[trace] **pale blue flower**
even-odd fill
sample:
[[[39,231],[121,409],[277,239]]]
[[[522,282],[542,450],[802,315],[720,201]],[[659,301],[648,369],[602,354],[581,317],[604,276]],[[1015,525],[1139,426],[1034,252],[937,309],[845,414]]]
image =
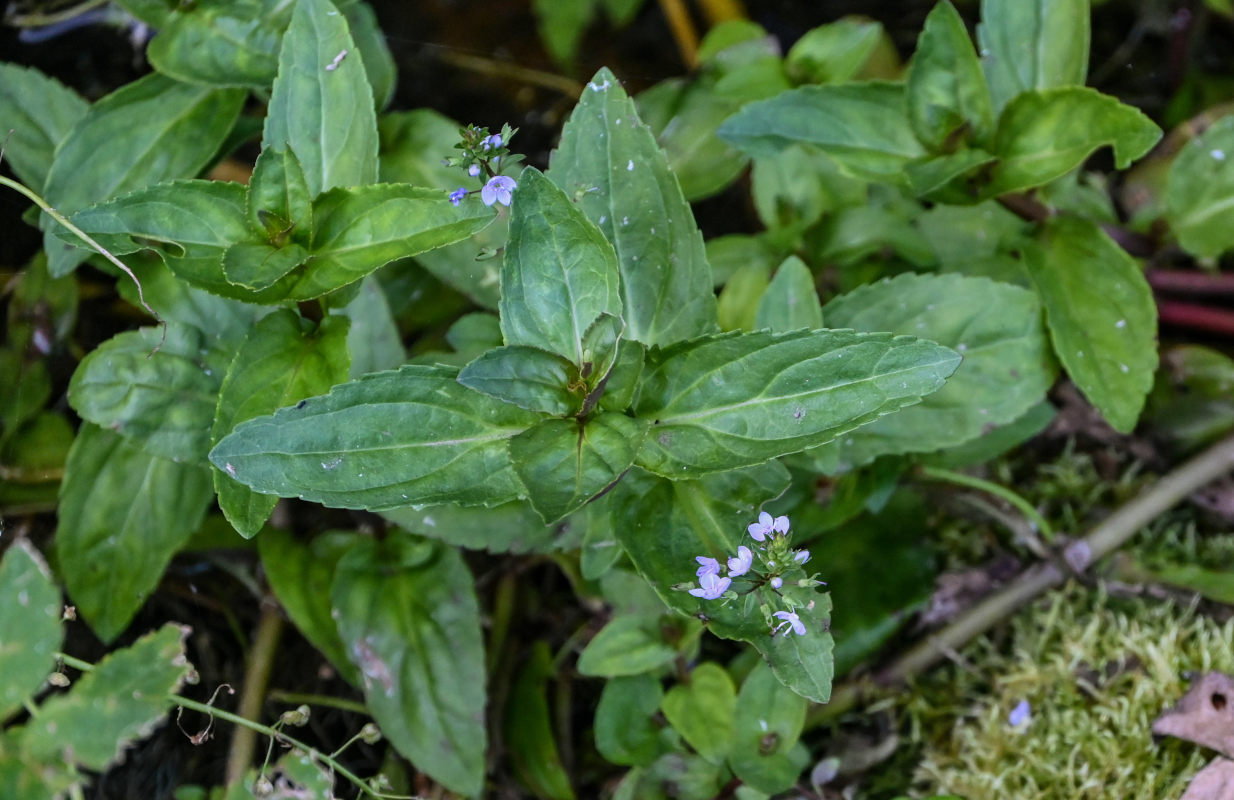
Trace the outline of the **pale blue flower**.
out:
[[[781,588],[783,584],[783,579],[777,576],[770,580],[770,585],[773,589],[777,590]]]
[[[488,181],[481,191],[482,200],[486,206],[492,206],[495,202],[507,206],[511,205],[512,191],[518,186],[513,179],[507,176],[495,176]]]
[[[773,536],[776,532],[787,534],[789,527],[789,520],[787,516],[772,517],[768,512],[760,512],[759,521],[748,526],[748,533],[757,541],[762,542],[767,536]]]
[[[689,593],[696,597],[712,600],[721,597],[731,584],[731,579],[727,577],[721,577],[714,573],[707,573],[699,577],[700,588],[690,589]]]
[[[1017,728],[1027,725],[1031,720],[1031,708],[1028,700],[1021,700],[1014,708],[1009,716],[1008,721],[1012,728]]]
[[[477,164],[472,164],[468,169],[468,174],[472,177],[478,177],[481,171],[481,167]]]
[[[699,577],[709,574],[718,575],[720,570],[720,565],[717,559],[703,556],[700,556],[695,559],[700,565],[695,574]]]
[[[501,134],[494,134],[481,141],[481,148],[486,151],[492,149],[500,148],[503,142]]]
[[[799,564],[805,564],[810,560],[811,554],[806,550],[799,550],[794,555],[794,561]]]
[[[460,205],[461,200],[465,198],[468,193],[468,189],[461,187],[450,194],[449,197],[450,202],[456,207]]]
[[[789,611],[779,611],[772,615],[782,620],[773,631],[773,635],[784,628],[784,635],[787,636],[789,628],[798,635],[805,635],[807,631],[804,625],[795,612]]]
[[[729,558],[727,564],[730,577],[736,577],[746,574],[749,570],[752,564],[753,554],[749,548],[745,546],[740,546],[736,557]]]

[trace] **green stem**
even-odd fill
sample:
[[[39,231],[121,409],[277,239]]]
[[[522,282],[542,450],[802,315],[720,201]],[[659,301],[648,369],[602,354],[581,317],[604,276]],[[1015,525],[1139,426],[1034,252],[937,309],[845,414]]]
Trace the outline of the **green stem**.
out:
[[[349,712],[365,715],[369,715],[369,711],[363,703],[356,701],[315,694],[290,692],[278,689],[272,689],[267,696],[273,701],[296,705],[303,704],[330,707]]]
[[[39,195],[24,185],[6,177],[0,175],[0,185],[7,186],[28,198],[60,224],[72,232],[93,249],[112,263],[130,278],[136,286],[140,303],[147,312],[165,329],[165,324],[161,317],[149,306],[144,297],[142,285],[131,269],[108,251],[99,243],[71,222],[62,214],[52,207]]]
[[[318,751],[309,745],[281,731],[231,712],[175,694],[170,693],[166,696],[171,702],[179,706],[224,720],[278,740],[303,751],[355,785],[364,795],[382,800],[424,800],[417,795],[397,795],[378,792],[369,787],[365,781],[341,765],[337,760]],[[84,672],[91,672],[95,665],[62,653],[57,653],[56,657],[66,665]]]
[[[281,612],[272,602],[264,603],[252,649],[249,654],[241,697],[238,706],[238,715],[247,718],[258,718],[264,700],[283,622]],[[257,741],[256,732],[242,726],[235,731],[230,747],[225,774],[226,783],[230,785],[240,781],[251,764]]]
[[[1004,500],[1023,514],[1043,537],[1047,541],[1052,541],[1054,537],[1053,529],[1041,514],[1026,500],[1018,494],[1004,486],[970,475],[938,467],[921,466],[920,475],[928,479],[945,482],[976,489]]]

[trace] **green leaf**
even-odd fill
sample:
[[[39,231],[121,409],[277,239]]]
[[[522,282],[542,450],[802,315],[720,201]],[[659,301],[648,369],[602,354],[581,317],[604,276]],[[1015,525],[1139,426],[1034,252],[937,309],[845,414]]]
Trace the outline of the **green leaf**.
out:
[[[279,55],[278,75],[274,82],[263,133],[264,144],[278,146],[285,142],[300,160],[312,197],[336,187],[362,186],[377,181],[378,136],[372,89],[345,18],[329,0],[300,0],[296,6]]]
[[[715,331],[715,301],[702,238],[668,161],[648,127],[640,119],[634,104],[609,69],[601,69],[588,85],[563,130],[560,145],[553,155],[548,177],[568,195],[613,245],[618,257],[626,337],[650,345],[663,345]]]
[[[251,240],[254,235],[248,226],[245,210],[245,188],[238,184],[219,181],[190,180],[171,182],[148,187],[78,212],[71,217],[72,222],[117,256],[147,248],[154,250],[180,279],[214,294],[255,301],[267,299],[272,293],[257,294],[233,285],[224,277],[223,262],[227,250],[234,244]],[[63,228],[58,232],[64,239],[76,241],[76,237]]]
[[[1008,104],[999,118],[992,149],[999,161],[991,171],[990,184],[984,188],[984,197],[991,197],[1048,183],[1082,164],[1096,150],[1105,144],[1113,147],[1116,168],[1123,169],[1148,152],[1161,137],[1161,130],[1142,112],[1111,97],[1082,86],[1058,89],[1024,92]]]
[[[961,469],[987,463],[1005,454],[1044,431],[1058,413],[1048,399],[1044,399],[1012,422],[983,430],[980,436],[961,445],[931,454],[925,454],[916,459],[921,463],[952,469]]]
[[[822,25],[809,30],[794,43],[785,57],[785,70],[796,83],[840,83],[855,79],[877,48],[885,33],[881,23],[858,17],[846,17],[829,24]]]
[[[224,377],[213,415],[210,442],[214,446],[239,423],[263,415],[311,396],[324,393],[337,383],[347,381],[349,364],[347,341],[349,323],[345,317],[326,316],[318,326],[288,310],[279,310],[260,320],[239,348]],[[257,534],[273,510],[278,497],[254,492],[216,467],[214,471],[214,484],[222,512],[240,534],[248,538]]]
[[[561,2],[557,0],[533,0],[533,8],[536,18],[538,31],[548,53],[559,66],[568,67],[574,60],[584,32],[595,14],[596,0],[573,0],[569,2]]]
[[[384,183],[405,183],[445,190],[456,189],[464,177],[464,171],[445,163],[448,158],[459,153],[454,147],[460,140],[460,123],[430,108],[384,113],[378,119],[380,146],[379,179]]]
[[[720,295],[717,308],[719,324],[722,330],[729,331],[742,330],[751,331],[755,330],[758,306],[770,283],[770,268],[759,261],[742,265],[728,278]]]
[[[689,673],[688,680],[671,688],[662,701],[661,708],[668,721],[694,750],[713,763],[722,764],[734,742],[734,716],[736,709],[736,690],[727,672],[720,665],[705,661]]]
[[[807,702],[782,685],[764,664],[758,663],[746,678],[737,697],[734,746],[728,762],[736,776],[754,788],[772,794],[788,790],[795,782],[809,759],[798,759],[793,751],[804,725]]]
[[[223,257],[222,272],[228,282],[257,292],[269,289],[310,258],[308,251],[299,245],[292,243],[279,247],[263,242],[239,242],[228,248]]]
[[[524,170],[513,200],[509,240],[501,273],[500,319],[506,345],[528,345],[557,353],[576,365],[583,363],[583,338],[586,331],[602,312],[622,317],[617,258],[602,232],[583,215],[563,192],[533,167]]]
[[[638,417],[653,420],[653,427],[636,463],[646,469],[676,480],[754,464],[824,443],[852,429],[913,403],[938,390],[960,362],[960,355],[934,343],[905,336],[822,330],[787,333],[727,334],[702,338],[650,353],[635,406]]]
[[[637,99],[638,112],[654,133],[687,200],[696,201],[714,195],[733,182],[744,170],[748,163],[747,157],[716,136],[716,129],[722,122],[740,108],[740,103],[716,93],[713,81],[690,81],[681,77],[664,81],[641,93]]]
[[[101,771],[123,759],[125,750],[130,743],[148,735],[162,723],[172,703],[168,695],[175,692],[184,684],[192,669],[185,656],[185,641],[190,629],[176,624],[166,624],[157,631],[147,634],[128,647],[105,656],[92,671],[82,676],[68,693],[54,696],[41,705],[38,714],[20,730],[20,745],[24,755],[38,762],[57,757],[91,770]]]
[[[352,661],[361,671],[367,705],[388,741],[420,770],[453,791],[469,796],[480,794],[485,774],[485,671],[479,612],[471,576],[456,549],[406,536],[393,536],[382,542],[364,540],[341,559],[331,594],[337,626]]]
[[[394,318],[385,292],[380,282],[372,275],[361,281],[358,295],[339,312],[351,321],[347,336],[347,348],[351,355],[350,378],[354,379],[373,372],[399,368],[406,360],[407,356],[397,323]]]
[[[902,84],[869,82],[831,86],[806,86],[782,93],[772,98],[748,104],[722,124],[717,132],[718,136],[749,155],[758,156],[772,155],[789,146],[802,143],[814,145],[831,157],[842,170],[857,177],[880,181],[896,181],[907,163],[925,153],[907,121],[905,88]]]
[[[803,328],[816,329],[823,327],[823,316],[814,283],[814,277],[805,263],[795,256],[790,256],[779,268],[758,303],[754,324],[755,329],[769,329],[775,332],[785,332]]]
[[[1042,400],[1056,377],[1037,296],[1027,289],[983,279],[952,274],[906,274],[868,285],[832,300],[823,311],[831,326],[920,336],[959,352],[964,359],[940,390],[924,398],[921,403],[869,424],[823,447],[836,452],[842,469],[852,469],[885,454],[919,453],[956,446],[981,436],[983,432],[1016,419]]]
[[[312,257],[296,275],[288,296],[296,300],[312,299],[357,281],[387,263],[459,241],[482,229],[492,221],[493,211],[478,203],[468,202],[455,207],[444,192],[399,184],[382,184],[348,189],[333,189],[316,200],[313,207]]]
[[[623,552],[612,528],[612,515],[607,503],[601,497],[585,506],[584,511],[585,515],[583,541],[580,548],[580,569],[583,577],[587,580],[597,580],[608,572],[620,558]]]
[[[107,643],[119,635],[158,583],[168,562],[200,525],[213,494],[209,472],[194,464],[177,463],[150,455],[117,434],[87,423],[82,426],[69,454],[60,494],[59,522],[55,535],[56,557],[70,597],[95,633]]]
[[[296,627],[352,685],[361,686],[359,673],[350,661],[331,612],[330,592],[339,560],[363,538],[354,532],[328,532],[318,535],[308,542],[298,539],[290,531],[270,527],[257,540],[261,562],[271,589]]]
[[[645,349],[640,343],[622,339],[618,344],[616,359],[604,383],[604,391],[599,400],[600,407],[606,411],[624,412],[628,410],[632,403],[644,365]]]
[[[920,159],[907,165],[906,172],[910,189],[918,197],[943,203],[953,203],[957,205],[970,205],[981,199],[973,192],[971,184],[980,174],[981,169],[996,161],[996,157],[981,149],[963,149],[953,153]]]
[[[1127,434],[1135,427],[1158,362],[1156,343],[1157,315],[1152,292],[1137,263],[1093,222],[1062,216],[1049,219],[1040,237],[1040,245],[1026,249],[1026,265],[1045,308],[1055,352],[1074,382],[1114,428]]]
[[[907,78],[907,101],[909,121],[919,140],[933,152],[944,152],[958,137],[983,142],[993,129],[993,114],[990,97],[979,63],[963,21],[949,1],[935,6],[926,19]]]
[[[379,373],[335,387],[330,393],[243,423],[216,445],[209,458],[218,467],[257,492],[311,500],[335,507],[381,509],[417,504],[456,502],[465,505],[494,505],[514,499],[522,493],[507,454],[506,440],[538,421],[538,416],[469,390],[457,382],[457,372],[450,367],[408,365],[397,371]]]
[[[222,379],[223,355],[206,349],[204,336],[194,328],[170,323],[166,328],[148,327],[119,334],[95,349],[78,365],[69,386],[69,402],[82,418],[127,437],[152,455],[178,461],[196,462],[206,455],[210,445],[209,428]]]
[[[545,641],[537,641],[532,644],[531,654],[519,672],[510,691],[510,697],[503,718],[504,741],[516,772],[523,783],[539,798],[550,800],[572,800],[575,796],[556,744],[546,695],[548,681],[553,675],[553,659]]]
[[[585,422],[572,419],[544,420],[509,440],[510,457],[527,493],[530,503],[547,525],[556,522],[614,484],[631,465],[647,429],[647,423],[617,413],[601,413]]]
[[[41,555],[26,539],[17,539],[6,551],[0,563],[0,594],[9,599],[0,610],[0,671],[5,677],[0,689],[0,721],[7,718],[38,691],[55,665],[55,655],[64,639],[61,624],[62,603],[60,594]]]
[[[306,177],[296,154],[291,150],[267,146],[257,158],[250,181],[245,204],[249,223],[253,231],[265,233],[272,244],[279,245],[289,236],[299,234],[296,238],[301,244],[308,244],[313,222],[312,195],[309,190]]]
[[[579,657],[578,670],[583,675],[598,677],[613,677],[637,675],[653,671],[671,662],[677,655],[676,650],[664,641],[660,631],[659,615],[623,615],[615,618],[602,628],[588,644]]]
[[[257,306],[218,296],[192,286],[176,277],[161,256],[149,253],[127,257],[125,261],[141,283],[145,300],[168,322],[176,322],[195,328],[203,334],[212,349],[228,350],[244,338],[257,318],[259,310]],[[141,307],[136,285],[131,281],[122,281],[118,284],[119,294],[134,307]]]
[[[1090,19],[1089,0],[981,0],[981,22],[976,29],[982,56],[982,63],[996,112],[1023,91],[1085,85],[1088,66],[1090,42]]]
[[[196,3],[178,6],[162,26],[147,48],[147,57],[154,68],[167,76],[186,83],[216,86],[233,86],[267,91],[277,72],[279,45],[290,18],[290,6],[277,0],[235,0],[226,3]]]
[[[366,2],[348,2],[342,9],[365,69],[367,79],[372,91],[376,110],[380,110],[388,106],[393,97],[397,81],[397,66],[371,5]]]
[[[525,500],[504,503],[493,508],[463,507],[452,504],[393,509],[381,512],[383,516],[410,532],[450,544],[495,553],[546,553],[571,547],[571,522],[548,527]]]
[[[645,673],[638,675],[614,678],[606,682],[597,707],[594,724],[596,748],[604,758],[615,764],[645,766],[651,764],[664,750],[660,733],[660,727],[655,720],[664,694],[658,679]]]
[[[1234,227],[1229,224],[1229,209],[1234,207],[1234,117],[1223,117],[1185,145],[1174,160],[1169,172],[1166,189],[1166,218],[1183,249],[1201,258],[1214,258],[1234,247]]]
[[[527,410],[559,416],[566,416],[579,411],[581,398],[571,392],[570,386],[579,384],[578,368],[558,355],[531,346],[510,346],[492,349],[469,363],[459,371],[458,381],[463,385],[489,396]]]
[[[69,216],[85,207],[161,181],[194,176],[212,159],[235,123],[247,93],[238,89],[218,90],[178,83],[153,73],[124,86],[95,103],[58,146],[43,189],[43,197],[60,212]],[[50,272],[55,278],[69,273],[87,254],[56,241],[52,236],[59,226],[44,214],[40,224],[45,232],[44,245],[48,255]]]
[[[5,159],[19,179],[34,190],[42,189],[52,162],[55,149],[87,112],[89,106],[79,95],[56,80],[34,69],[8,63],[0,63],[0,116],[9,132],[5,145]]]

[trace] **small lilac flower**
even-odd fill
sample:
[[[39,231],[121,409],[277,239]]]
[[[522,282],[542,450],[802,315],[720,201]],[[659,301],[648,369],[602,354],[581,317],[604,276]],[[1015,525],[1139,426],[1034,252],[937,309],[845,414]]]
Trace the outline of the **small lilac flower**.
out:
[[[456,207],[460,205],[461,200],[465,198],[469,191],[464,187],[460,187],[460,188],[450,193],[449,198],[450,202]]]
[[[707,573],[699,577],[700,588],[690,589],[689,593],[693,596],[711,600],[719,598],[728,588],[731,583],[731,579],[727,577],[721,577],[713,573]]]
[[[727,564],[730,577],[736,577],[746,574],[749,570],[752,564],[753,555],[750,549],[745,546],[739,546],[738,553],[736,557],[729,558]]]
[[[518,186],[513,179],[507,176],[495,176],[488,181],[481,191],[482,200],[486,206],[492,206],[495,202],[507,206],[511,205],[512,191]]]
[[[503,142],[501,134],[494,134],[481,141],[481,148],[486,151],[492,149],[500,148]]]
[[[1009,716],[1008,721],[1012,728],[1017,728],[1027,725],[1031,720],[1031,708],[1028,700],[1021,700],[1014,708]]]
[[[810,560],[811,554],[806,550],[799,550],[794,555],[794,561],[799,564],[805,564]]]
[[[720,570],[720,565],[717,559],[703,556],[700,556],[695,559],[701,566],[697,569],[696,574],[699,577],[710,574],[714,575],[718,575]]]
[[[761,542],[768,536],[773,536],[776,532],[787,534],[789,527],[789,520],[787,516],[781,516],[774,518],[767,512],[760,512],[759,521],[748,526],[748,531],[755,540]]]
[[[770,585],[773,589],[777,590],[781,588],[783,584],[783,579],[777,576],[770,580]]]
[[[788,629],[791,625],[791,630],[798,635],[805,635],[807,631],[804,624],[801,621],[796,613],[791,611],[779,611],[772,615],[782,620],[773,631],[773,635],[784,628],[784,635],[788,636]]]
[[[472,177],[478,177],[481,171],[481,167],[477,164],[472,164],[468,169],[468,174]]]

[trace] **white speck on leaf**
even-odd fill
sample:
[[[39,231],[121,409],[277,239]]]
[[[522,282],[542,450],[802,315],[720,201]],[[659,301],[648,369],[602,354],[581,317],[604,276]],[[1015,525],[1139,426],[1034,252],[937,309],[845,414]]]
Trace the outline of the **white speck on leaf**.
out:
[[[341,456],[321,463],[322,468],[325,470],[332,470],[338,467],[343,462],[343,457]]]
[[[1120,319],[1115,324],[1116,328],[1120,329],[1125,328],[1126,324],[1126,319]]]
[[[230,463],[226,463],[224,469],[233,479],[236,475],[236,470],[234,466]]]
[[[606,78],[601,85],[594,82],[589,82],[588,87],[594,92],[601,92],[607,90],[611,84]]]
[[[623,216],[622,223],[623,226],[629,224],[629,220],[628,216]]]
[[[607,215],[602,215],[599,219],[597,223],[601,225],[605,223],[607,219]]]
[[[332,62],[325,67],[325,71],[333,71],[337,69],[348,53],[348,49],[343,49],[335,57]]]
[[[634,167],[634,163],[632,160],[628,160],[627,167],[627,171],[633,171]]]
[[[1214,160],[1223,161],[1225,158],[1225,152],[1219,149],[1215,149],[1210,151],[1210,155]]]
[[[1129,373],[1129,368],[1126,364],[1121,364],[1119,365],[1121,372],[1125,373]]]

